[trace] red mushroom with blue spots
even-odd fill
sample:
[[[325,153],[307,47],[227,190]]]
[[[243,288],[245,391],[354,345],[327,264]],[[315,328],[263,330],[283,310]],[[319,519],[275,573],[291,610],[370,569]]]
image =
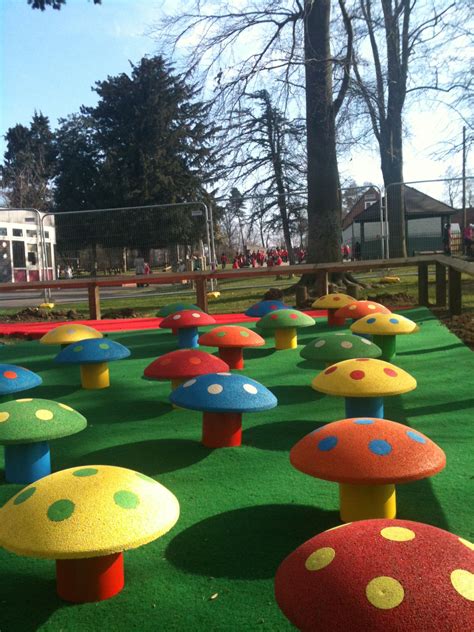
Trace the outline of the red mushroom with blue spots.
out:
[[[290,309],[290,307],[280,301],[276,300],[263,300],[248,308],[245,312],[245,315],[251,317],[256,317],[261,318],[274,311],[284,309]]]
[[[5,399],[10,395],[15,393],[20,392],[34,388],[42,384],[42,378],[38,375],[28,369],[19,366],[8,364],[0,364],[0,400]]]
[[[178,337],[178,346],[180,349],[191,348],[196,348],[200,345],[198,341],[199,337],[198,327],[212,325],[216,323],[215,319],[207,313],[194,310],[183,310],[169,315],[160,322],[160,328],[166,328],[171,329],[177,333]]]
[[[202,444],[209,448],[232,447],[241,446],[242,424],[242,414],[249,412],[258,412],[274,408],[277,404],[277,398],[262,384],[244,375],[227,373],[223,372],[204,375],[197,377],[186,382],[173,391],[170,396],[171,402],[179,407],[203,412],[202,437]]]
[[[129,357],[131,353],[129,349],[121,344],[109,339],[88,339],[69,345],[64,349],[55,357],[54,361],[60,364],[73,364],[80,365],[81,379],[81,384],[84,389],[102,389],[110,386],[110,379],[108,363]]]
[[[446,457],[442,449],[425,435],[402,424],[384,419],[369,417],[356,417],[333,422],[325,425],[301,439],[290,451],[290,461],[295,468],[316,478],[339,483],[340,509],[341,519],[346,522],[371,518],[394,518],[396,514],[395,484],[404,483],[429,477],[439,472],[445,467]]]

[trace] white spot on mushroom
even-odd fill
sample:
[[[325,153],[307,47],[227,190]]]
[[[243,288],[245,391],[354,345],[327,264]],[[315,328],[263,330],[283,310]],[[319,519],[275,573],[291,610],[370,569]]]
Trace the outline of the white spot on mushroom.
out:
[[[218,372],[217,375],[224,376],[229,376],[232,374],[229,372]]]
[[[372,343],[371,341],[365,338],[362,338],[361,336],[360,341],[364,343],[364,344],[371,345]]]
[[[354,310],[358,307],[355,305],[350,305],[349,308],[349,310],[353,311]]]
[[[257,394],[258,390],[256,387],[251,384],[250,384],[247,383],[243,385],[243,388],[247,393],[252,394]]]
[[[65,332],[69,335],[74,335],[76,332],[76,330],[74,329],[70,329]]]
[[[345,341],[341,342],[341,347],[345,349],[351,349],[353,347],[353,343],[349,341]]]
[[[342,336],[346,335],[342,332],[338,332],[340,333],[335,333],[336,336]]]
[[[373,310],[377,309],[376,308],[376,306],[372,304],[369,304],[368,307],[368,309]]]
[[[221,393],[224,390],[222,385],[218,384],[212,384],[208,386],[207,390],[209,394],[213,395],[217,395]]]
[[[196,379],[192,379],[187,381],[183,384],[184,389],[185,388],[187,388],[191,386],[196,383],[197,380]]]
[[[315,342],[314,346],[317,348],[323,347],[326,343],[326,341],[324,340],[319,340]]]
[[[200,318],[202,316],[199,313],[195,312],[193,314],[192,312],[192,317],[196,318]]]
[[[177,320],[181,319],[181,315],[179,314],[175,314],[172,318],[173,320]]]

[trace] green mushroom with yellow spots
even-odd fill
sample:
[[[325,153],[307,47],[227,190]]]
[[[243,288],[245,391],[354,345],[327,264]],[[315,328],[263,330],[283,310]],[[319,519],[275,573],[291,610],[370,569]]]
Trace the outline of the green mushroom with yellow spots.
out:
[[[110,379],[108,363],[128,357],[131,353],[129,349],[119,343],[112,340],[94,339],[87,339],[67,346],[55,357],[54,361],[60,364],[75,364],[80,365],[81,377],[81,384],[84,389],[100,389],[107,388],[110,384]]]
[[[57,592],[63,600],[76,603],[93,602],[111,598],[124,587],[123,551],[139,547],[162,536],[174,526],[179,516],[179,503],[175,496],[161,484],[139,472],[115,466],[90,465],[67,469],[45,477],[19,492],[0,509],[0,546],[16,554],[30,557],[56,560]],[[159,566],[160,560],[153,562]]]

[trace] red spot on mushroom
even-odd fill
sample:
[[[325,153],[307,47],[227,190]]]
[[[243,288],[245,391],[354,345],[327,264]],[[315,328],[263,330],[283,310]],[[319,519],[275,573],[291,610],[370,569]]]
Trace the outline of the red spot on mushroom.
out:
[[[371,360],[368,358],[357,358],[356,361],[363,362],[367,362]]]
[[[325,372],[326,375],[330,374],[337,370],[337,367],[335,366],[330,366]]]
[[[390,377],[397,377],[398,374],[397,373],[395,370],[389,368],[385,368],[383,369],[385,374]]]
[[[270,318],[274,320],[278,318],[278,315],[276,314],[271,314]]]
[[[333,299],[333,301],[340,301],[340,297],[336,296],[334,296]]]
[[[299,318],[298,317],[298,315],[296,314],[290,314],[290,318],[295,319]]]
[[[8,371],[4,371],[3,376],[9,379],[15,379],[18,377],[17,373],[13,371],[7,370]]]
[[[364,378],[365,377],[365,373],[364,371],[356,370],[357,371],[353,371],[350,373],[350,377],[355,380],[360,380]]]
[[[278,306],[273,304],[271,306],[270,304],[270,309],[274,310],[279,308],[278,307]]]
[[[194,365],[198,365],[201,364],[201,359],[197,357],[190,357],[189,359],[189,363]]]

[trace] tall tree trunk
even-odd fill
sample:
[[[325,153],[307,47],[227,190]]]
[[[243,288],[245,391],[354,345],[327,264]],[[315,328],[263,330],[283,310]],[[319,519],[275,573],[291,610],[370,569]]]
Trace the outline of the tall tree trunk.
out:
[[[330,0],[305,1],[305,56],[308,175],[308,263],[333,262],[341,260],[341,204],[339,188],[339,178],[336,151],[335,116],[332,89],[332,66],[330,48]]]

